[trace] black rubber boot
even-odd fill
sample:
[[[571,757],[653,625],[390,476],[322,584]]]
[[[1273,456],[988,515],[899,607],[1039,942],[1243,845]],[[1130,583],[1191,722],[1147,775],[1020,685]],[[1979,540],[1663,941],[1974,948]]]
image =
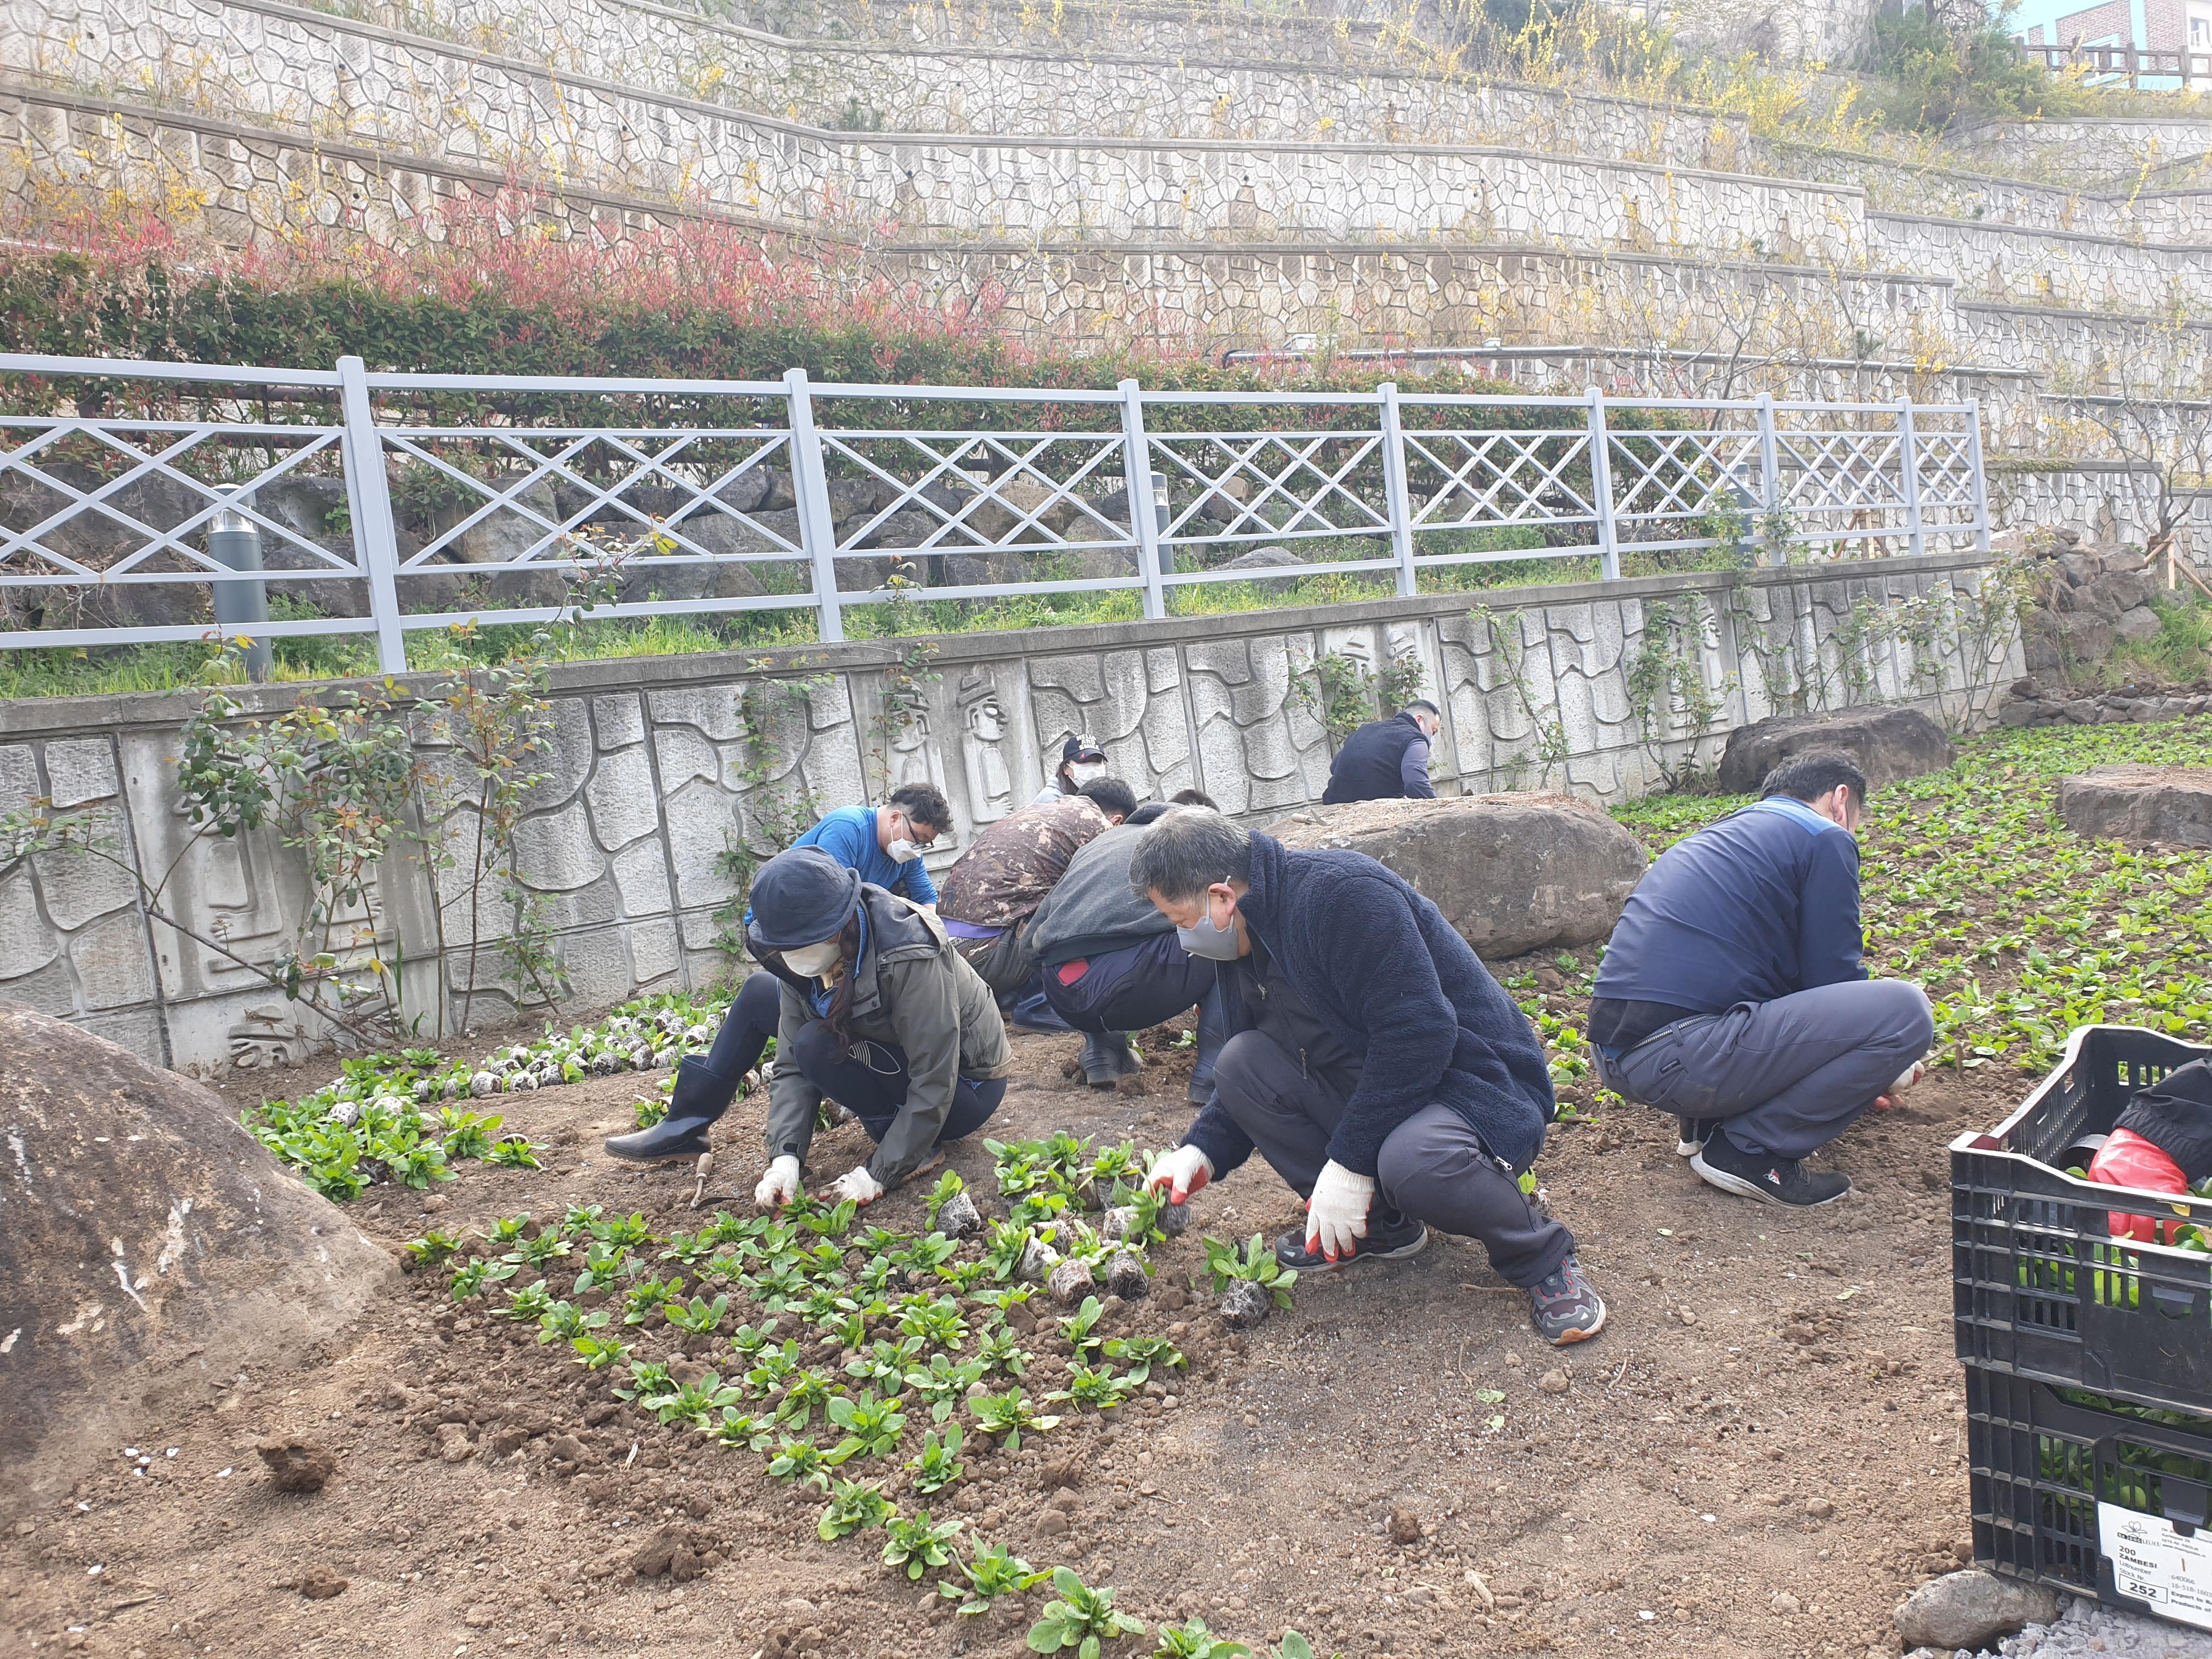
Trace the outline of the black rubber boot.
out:
[[[608,1154],[627,1161],[647,1163],[673,1158],[693,1158],[708,1152],[709,1130],[737,1097],[738,1083],[710,1070],[702,1060],[692,1057],[680,1062],[666,1115],[661,1121],[647,1128],[609,1138],[604,1144]]]
[[[1117,1033],[1086,1034],[1080,1062],[1086,1082],[1094,1088],[1110,1088],[1118,1078],[1142,1070],[1142,1062],[1130,1045],[1128,1034]]]

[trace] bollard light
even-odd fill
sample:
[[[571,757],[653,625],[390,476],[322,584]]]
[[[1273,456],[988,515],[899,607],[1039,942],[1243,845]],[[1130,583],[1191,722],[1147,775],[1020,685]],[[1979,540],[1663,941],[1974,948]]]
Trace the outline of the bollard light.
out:
[[[270,678],[273,652],[269,640],[257,630],[269,620],[265,582],[218,580],[213,583],[215,617],[226,639],[243,633],[252,640],[246,656],[248,678],[258,684]],[[225,506],[212,517],[207,536],[207,552],[218,562],[234,571],[259,573],[264,569],[260,535],[255,522],[236,506]]]

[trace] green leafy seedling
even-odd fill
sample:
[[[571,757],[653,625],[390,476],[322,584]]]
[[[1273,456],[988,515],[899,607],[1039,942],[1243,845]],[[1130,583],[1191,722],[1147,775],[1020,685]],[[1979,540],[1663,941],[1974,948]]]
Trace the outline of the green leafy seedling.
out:
[[[773,1426],[768,1420],[750,1413],[739,1413],[733,1406],[725,1406],[721,1410],[720,1419],[708,1428],[708,1432],[717,1443],[729,1449],[748,1449],[757,1452],[766,1448],[773,1437]]]
[[[927,1199],[926,1207],[927,1224],[933,1229],[937,1224],[939,1214],[945,1204],[965,1190],[965,1182],[957,1171],[947,1170],[940,1177]]]
[[[969,1388],[982,1379],[987,1368],[981,1358],[957,1363],[944,1353],[933,1354],[927,1366],[915,1366],[905,1372],[904,1382],[930,1408],[933,1421],[943,1424],[952,1414]]]
[[[856,1455],[878,1456],[895,1452],[907,1420],[900,1401],[896,1397],[880,1398],[872,1390],[865,1390],[860,1396],[840,1396],[827,1401],[828,1420],[846,1431],[846,1437],[828,1455],[830,1462],[839,1465]]]
[[[1151,1659],[1248,1659],[1252,1652],[1249,1646],[1214,1636],[1202,1619],[1193,1618],[1182,1626],[1164,1625],[1158,1631],[1159,1641]]]
[[[817,1523],[817,1535],[825,1541],[832,1541],[866,1528],[884,1526],[893,1519],[896,1512],[877,1483],[841,1480],[836,1484]]]
[[[711,1304],[696,1295],[685,1303],[672,1301],[664,1304],[662,1311],[669,1324],[694,1335],[712,1335],[717,1332],[728,1310],[730,1298],[726,1295],[718,1295]]]
[[[1086,1585],[1073,1570],[1063,1566],[1054,1571],[1050,1580],[1056,1595],[1029,1632],[1028,1644],[1032,1651],[1047,1654],[1073,1649],[1080,1659],[1098,1659],[1103,1643],[1143,1633],[1147,1627],[1142,1621],[1117,1611],[1114,1606],[1115,1592],[1110,1587],[1094,1589]]]
[[[1085,1358],[1092,1348],[1098,1346],[1103,1340],[1091,1334],[1103,1313],[1103,1304],[1096,1296],[1086,1296],[1074,1315],[1061,1318],[1059,1322],[1063,1335],[1068,1340],[1074,1357],[1079,1360]]]
[[[935,1523],[926,1508],[910,1517],[892,1516],[886,1523],[887,1538],[882,1558],[885,1565],[902,1571],[910,1580],[918,1580],[927,1571],[950,1565],[954,1559],[954,1547],[963,1533],[962,1522],[956,1519]]]
[[[1256,1232],[1241,1250],[1237,1243],[1208,1237],[1204,1239],[1206,1262],[1215,1293],[1224,1291],[1231,1283],[1242,1279],[1255,1282],[1269,1291],[1278,1306],[1287,1310],[1293,1304],[1291,1292],[1297,1276],[1296,1271],[1282,1267],[1261,1235]]]
[[[407,1268],[440,1266],[460,1249],[460,1240],[441,1231],[433,1230],[402,1246]]]
[[[523,1135],[505,1136],[494,1143],[484,1156],[484,1162],[500,1167],[537,1170],[544,1167],[537,1155],[538,1150]]]
[[[957,1458],[963,1443],[963,1434],[957,1425],[948,1425],[941,1435],[926,1431],[920,1455],[904,1466],[912,1474],[915,1491],[927,1496],[957,1480],[966,1468]]]
[[[629,1346],[613,1337],[588,1334],[571,1339],[571,1346],[581,1364],[589,1370],[597,1370],[628,1361],[631,1352]]]
[[[786,1378],[775,1414],[777,1420],[802,1429],[811,1424],[815,1410],[829,1408],[841,1395],[834,1381],[812,1369],[799,1369],[790,1373]]]
[[[784,1437],[766,1469],[770,1477],[827,1490],[829,1477],[823,1453],[811,1438]]]
[[[1018,1384],[1001,1393],[977,1395],[968,1402],[979,1427],[987,1434],[1000,1437],[1008,1452],[1020,1451],[1023,1432],[1046,1432],[1058,1426],[1060,1419],[1054,1415],[1038,1415]]]
[[[1026,1561],[1013,1556],[1005,1546],[972,1541],[970,1559],[957,1564],[960,1578],[939,1583],[939,1595],[961,1602],[957,1613],[973,1617],[988,1612],[998,1598],[1024,1594],[1048,1575],[1034,1571]]]

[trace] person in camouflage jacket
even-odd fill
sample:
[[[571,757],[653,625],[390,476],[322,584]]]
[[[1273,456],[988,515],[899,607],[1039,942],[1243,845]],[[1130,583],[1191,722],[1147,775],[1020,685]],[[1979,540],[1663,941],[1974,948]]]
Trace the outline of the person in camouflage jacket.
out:
[[[948,872],[941,884],[939,913],[958,948],[983,980],[1006,1002],[1019,1003],[1025,992],[1042,991],[1034,953],[1025,944],[1030,919],[1080,849],[1136,810],[1134,793],[1124,781],[1098,778],[1068,796],[1021,810],[984,830]],[[1085,1038],[1085,1075],[1098,1069],[1108,1084],[1121,1068],[1109,1064],[1105,1037]]]

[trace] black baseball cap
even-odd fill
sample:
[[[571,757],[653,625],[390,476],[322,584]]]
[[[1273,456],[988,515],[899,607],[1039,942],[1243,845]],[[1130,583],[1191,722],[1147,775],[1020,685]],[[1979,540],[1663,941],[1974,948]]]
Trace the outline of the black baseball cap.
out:
[[[1069,736],[1063,746],[1063,763],[1084,760],[1106,761],[1107,757],[1100,745],[1086,733]]]

